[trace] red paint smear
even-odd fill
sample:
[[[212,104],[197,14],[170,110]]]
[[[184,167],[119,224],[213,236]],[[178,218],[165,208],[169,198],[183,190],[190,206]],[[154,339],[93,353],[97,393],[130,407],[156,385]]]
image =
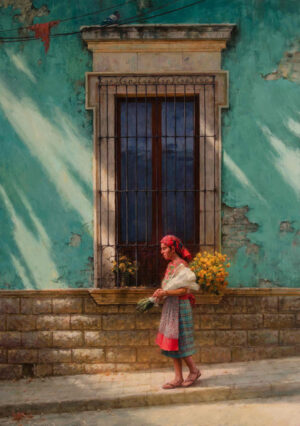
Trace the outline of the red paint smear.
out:
[[[40,38],[44,43],[45,51],[46,54],[49,48],[50,42],[49,38],[51,29],[53,26],[58,25],[60,21],[56,20],[57,21],[51,21],[46,23],[36,24],[28,28],[31,30],[35,32],[35,37],[36,39]]]

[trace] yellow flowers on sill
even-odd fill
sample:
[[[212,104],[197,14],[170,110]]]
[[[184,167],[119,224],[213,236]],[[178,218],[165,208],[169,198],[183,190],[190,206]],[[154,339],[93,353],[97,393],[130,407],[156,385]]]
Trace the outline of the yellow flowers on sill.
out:
[[[117,261],[113,261],[113,266],[111,270],[113,271],[116,276],[116,278],[121,286],[121,287],[134,284],[134,277],[137,271],[137,264],[134,260],[133,262],[126,256],[120,256],[118,262]]]
[[[202,290],[206,293],[221,295],[225,292],[228,282],[225,278],[229,275],[225,268],[230,268],[230,263],[227,262],[227,256],[217,252],[213,254],[204,251],[203,253],[199,252],[196,255],[190,263],[189,266],[196,276],[197,282]]]

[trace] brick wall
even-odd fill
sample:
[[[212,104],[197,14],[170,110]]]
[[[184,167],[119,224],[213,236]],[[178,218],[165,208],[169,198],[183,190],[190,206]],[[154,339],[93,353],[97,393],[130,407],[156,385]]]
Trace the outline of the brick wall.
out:
[[[0,293],[0,379],[18,378],[24,376],[42,376],[86,373],[90,374],[108,371],[125,371],[133,369],[145,369],[172,365],[172,361],[161,355],[159,349],[154,342],[160,318],[160,308],[156,308],[146,314],[137,314],[133,304],[105,305],[97,305],[87,290],[77,291],[68,290],[57,292],[4,292]],[[198,363],[241,361],[299,355],[300,351],[300,294],[259,296],[235,294],[232,290],[218,305],[196,305],[194,312],[195,339],[198,350],[195,358]]]

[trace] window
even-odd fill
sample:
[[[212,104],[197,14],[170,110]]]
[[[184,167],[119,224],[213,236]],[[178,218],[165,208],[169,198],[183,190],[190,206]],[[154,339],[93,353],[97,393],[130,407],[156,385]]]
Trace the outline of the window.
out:
[[[150,77],[136,75],[129,77],[99,76],[99,204],[97,214],[99,222],[99,286],[107,286],[107,283],[120,285],[120,275],[111,273],[113,262],[121,263],[124,255],[131,261],[137,261],[138,272],[130,277],[131,285],[158,285],[165,265],[160,255],[160,240],[164,234],[170,233],[179,236],[193,254],[201,247],[216,248],[217,243],[215,221],[216,223],[216,141],[215,104],[215,82],[213,76],[178,76]]]
[[[141,274],[137,274],[136,280],[149,285],[156,282],[161,270],[159,259],[159,241],[163,235],[170,233],[180,236],[191,248],[198,244],[199,236],[198,226],[199,222],[199,180],[197,176],[199,168],[198,116],[197,112],[198,97],[167,97],[117,98],[117,121],[118,127],[117,150],[117,186],[118,198],[116,211],[118,232],[116,245],[120,258],[122,254],[137,260]]]

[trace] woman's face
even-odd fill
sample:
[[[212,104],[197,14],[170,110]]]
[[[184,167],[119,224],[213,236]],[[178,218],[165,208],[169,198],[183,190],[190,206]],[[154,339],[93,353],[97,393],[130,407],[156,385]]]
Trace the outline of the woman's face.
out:
[[[164,259],[167,260],[172,260],[174,256],[175,252],[175,248],[173,247],[168,247],[166,244],[162,243],[161,244],[161,253]]]

